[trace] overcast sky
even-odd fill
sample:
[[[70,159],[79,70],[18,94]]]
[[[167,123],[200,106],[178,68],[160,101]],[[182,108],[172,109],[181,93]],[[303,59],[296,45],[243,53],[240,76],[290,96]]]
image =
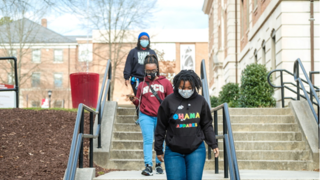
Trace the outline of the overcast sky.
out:
[[[156,7],[156,11],[153,16],[152,22],[149,28],[156,29],[203,29],[208,28],[208,17],[202,11],[203,0],[158,0]],[[58,17],[48,17],[48,28],[53,30],[61,34],[68,35],[87,35],[87,30],[80,27],[80,22],[77,18],[70,14],[66,14]]]

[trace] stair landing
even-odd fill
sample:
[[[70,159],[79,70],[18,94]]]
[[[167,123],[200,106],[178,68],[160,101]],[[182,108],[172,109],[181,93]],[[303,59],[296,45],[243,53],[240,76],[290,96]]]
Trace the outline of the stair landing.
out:
[[[320,176],[319,177],[319,172],[309,171],[273,171],[253,170],[240,170],[241,179],[244,180],[285,180],[318,180]],[[98,177],[97,177],[92,180],[144,180],[148,179],[153,180],[153,179],[158,180],[166,180],[166,175],[164,174],[161,175],[155,174],[152,176],[146,176],[140,175],[141,171],[114,171]],[[223,175],[223,171],[220,171],[219,174],[215,174],[214,171],[204,171],[202,180],[226,180]]]

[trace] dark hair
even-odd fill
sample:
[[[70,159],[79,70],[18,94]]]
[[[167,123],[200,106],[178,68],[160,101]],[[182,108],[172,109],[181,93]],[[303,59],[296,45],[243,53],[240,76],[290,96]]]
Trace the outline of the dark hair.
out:
[[[145,58],[144,65],[145,68],[146,64],[156,64],[158,72],[157,73],[158,77],[160,74],[160,72],[158,60],[157,56],[153,54],[150,54],[146,56]]]
[[[199,92],[199,90],[202,86],[201,80],[200,79],[198,75],[192,70],[182,70],[174,77],[173,82],[173,84],[175,89],[178,89],[181,81],[189,81],[193,89],[197,89]]]
[[[140,43],[140,39],[138,39],[137,46],[140,50],[141,48],[142,47]],[[145,48],[150,49],[150,46],[151,42],[149,37],[148,39],[149,43],[147,47]]]

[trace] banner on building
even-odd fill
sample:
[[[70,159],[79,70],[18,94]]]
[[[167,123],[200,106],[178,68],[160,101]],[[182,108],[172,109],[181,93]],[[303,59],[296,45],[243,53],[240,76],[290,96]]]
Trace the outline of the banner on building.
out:
[[[180,47],[180,69],[183,70],[194,70],[195,72],[195,45],[193,44],[181,44]]]

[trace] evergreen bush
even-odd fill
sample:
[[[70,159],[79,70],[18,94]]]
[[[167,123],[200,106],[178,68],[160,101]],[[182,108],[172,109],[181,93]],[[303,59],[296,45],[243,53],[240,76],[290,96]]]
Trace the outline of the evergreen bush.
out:
[[[268,73],[267,69],[264,65],[258,64],[251,64],[246,66],[246,68],[242,71],[239,103],[240,107],[273,107],[277,104],[276,103],[275,99],[273,98],[274,90],[268,83],[267,81],[267,77]]]
[[[220,104],[224,103],[228,103],[229,107],[238,107],[239,91],[239,85],[234,83],[228,83],[223,86],[221,91],[219,93],[219,100]]]
[[[210,97],[211,105],[212,108],[217,106],[220,105],[219,102],[219,98],[215,96],[212,96]]]

